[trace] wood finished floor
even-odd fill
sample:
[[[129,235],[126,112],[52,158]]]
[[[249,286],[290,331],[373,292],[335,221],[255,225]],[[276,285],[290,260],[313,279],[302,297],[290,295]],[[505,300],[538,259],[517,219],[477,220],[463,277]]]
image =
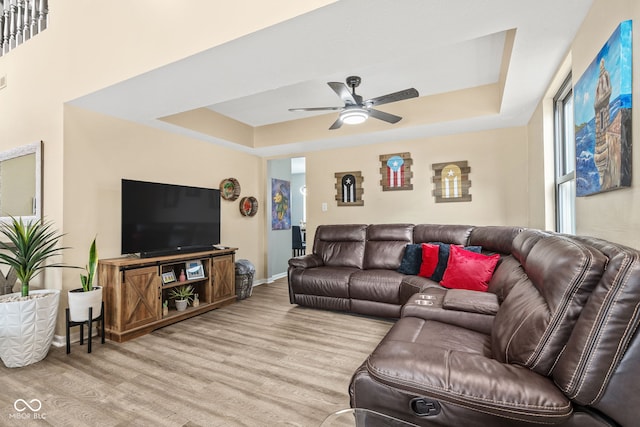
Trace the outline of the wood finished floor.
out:
[[[29,367],[9,369],[0,364],[0,426],[203,426],[318,426],[328,414],[349,406],[347,388],[351,376],[392,325],[389,321],[299,307],[288,303],[286,278],[270,284],[256,287],[251,297],[231,305],[164,328],[142,337],[120,344],[108,341],[102,346],[94,337],[92,354],[86,354],[86,345],[73,344],[71,354],[66,356],[64,348],[52,348],[46,359]],[[13,403],[18,399],[39,399],[43,406],[37,414],[46,418],[35,420],[28,409],[24,412],[31,419],[17,419]]]

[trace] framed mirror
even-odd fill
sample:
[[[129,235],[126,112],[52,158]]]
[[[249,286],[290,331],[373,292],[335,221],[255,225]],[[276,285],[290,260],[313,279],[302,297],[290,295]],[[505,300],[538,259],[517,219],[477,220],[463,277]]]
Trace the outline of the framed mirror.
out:
[[[0,221],[7,222],[11,216],[28,221],[41,218],[42,150],[42,141],[5,151],[0,153]]]

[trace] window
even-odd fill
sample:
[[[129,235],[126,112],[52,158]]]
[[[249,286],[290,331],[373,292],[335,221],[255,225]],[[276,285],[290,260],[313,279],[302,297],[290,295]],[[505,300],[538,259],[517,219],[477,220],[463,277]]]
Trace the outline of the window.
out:
[[[576,192],[575,163],[576,154],[575,149],[573,105],[573,96],[571,82],[571,75],[569,75],[554,98],[554,122],[555,144],[555,178],[556,200],[556,232],[575,234],[575,196]]]

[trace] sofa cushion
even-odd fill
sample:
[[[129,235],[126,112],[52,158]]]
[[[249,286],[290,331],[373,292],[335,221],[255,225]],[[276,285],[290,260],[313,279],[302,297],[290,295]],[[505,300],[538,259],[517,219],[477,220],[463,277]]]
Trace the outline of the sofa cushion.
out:
[[[400,304],[399,298],[400,292],[400,285],[404,277],[402,274],[392,270],[361,270],[353,273],[350,278],[349,289],[349,296],[353,299],[365,300],[396,304]]]
[[[534,230],[525,230],[517,235],[513,244],[513,255],[520,262],[523,273],[520,281],[503,301],[496,316],[492,332],[492,350],[495,357],[502,362],[520,364],[542,375],[549,375],[551,370],[566,344],[582,309],[606,268],[607,259],[603,254],[591,247],[583,245],[570,238]]]
[[[363,269],[385,269],[398,270],[407,244],[412,242],[413,224],[377,224],[367,226],[366,241],[363,262]]]
[[[582,404],[590,404],[598,401],[597,407],[612,415],[620,425],[638,425],[638,406],[629,406],[629,395],[638,387],[638,360],[640,360],[640,343],[638,339],[638,329],[640,325],[639,307],[640,295],[640,251],[596,238],[577,236],[573,238],[579,240],[597,249],[608,257],[607,267],[598,286],[594,289],[582,311],[564,351],[553,369],[553,378],[558,385],[569,397]],[[621,402],[625,408],[619,407]]]
[[[434,273],[439,261],[439,251],[440,247],[438,244],[423,243],[421,246],[422,257],[418,275],[422,277],[431,278]]]
[[[525,228],[512,226],[480,226],[473,229],[469,237],[468,245],[478,246],[482,246],[484,251],[506,254],[511,253],[513,240]]]
[[[495,315],[499,308],[498,298],[495,294],[483,292],[475,292],[471,290],[455,289],[449,289],[445,294],[443,299],[442,306],[445,310],[451,310],[482,314]]]
[[[470,234],[474,227],[467,225],[450,225],[428,224],[418,224],[414,226],[413,233],[413,243],[444,242],[461,245],[467,245]]]
[[[321,257],[325,266],[340,267],[363,268],[363,262],[367,229],[367,225],[359,224],[352,225],[327,225],[319,226],[316,230],[314,241],[313,253]]]
[[[450,248],[450,253],[447,267],[442,280],[441,285],[447,288],[466,289],[476,291],[487,291],[488,285],[500,256],[499,254],[494,254],[489,256],[465,250],[453,244]]]
[[[421,244],[406,244],[404,252],[403,257],[401,261],[400,266],[397,271],[400,273],[408,275],[418,275],[420,270],[420,266],[422,261],[422,249]]]
[[[302,294],[343,298],[349,298],[349,279],[353,273],[359,271],[358,269],[342,267],[321,267],[307,269],[303,272],[295,272],[290,275],[290,289],[295,294]]]
[[[411,317],[402,317],[393,327],[366,361],[366,372],[379,383],[389,387],[386,392],[381,388],[367,392],[359,389],[357,383],[353,385],[352,404],[357,407],[367,407],[369,403],[357,399],[366,399],[376,392],[378,409],[387,402],[393,402],[393,395],[421,396],[437,400],[443,408],[443,413],[457,414],[454,420],[449,418],[447,425],[464,425],[465,421],[473,420],[473,425],[496,425],[498,419],[482,418],[496,416],[506,419],[535,423],[543,420],[549,424],[560,423],[572,415],[572,403],[555,385],[551,379],[537,374],[521,366],[502,363],[491,358],[489,347],[489,336],[448,324]]]

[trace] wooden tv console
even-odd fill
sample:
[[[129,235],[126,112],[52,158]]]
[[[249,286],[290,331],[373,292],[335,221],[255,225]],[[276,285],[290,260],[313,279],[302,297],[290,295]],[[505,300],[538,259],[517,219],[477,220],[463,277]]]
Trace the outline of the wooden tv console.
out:
[[[235,264],[234,260],[236,248],[148,258],[126,257],[99,260],[98,269],[98,284],[103,287],[103,295],[105,306],[105,331],[108,339],[121,342],[149,333],[154,330],[168,325],[232,303],[236,300],[235,285]],[[185,284],[192,284],[199,298],[199,306],[195,307],[191,305],[184,311],[176,311],[174,301],[168,297],[170,289]],[[199,261],[203,267],[204,276],[180,282],[179,277],[182,270],[186,270],[186,264],[190,261]],[[173,271],[177,281],[163,284],[162,275]],[[169,313],[163,316],[163,301],[169,301]]]

